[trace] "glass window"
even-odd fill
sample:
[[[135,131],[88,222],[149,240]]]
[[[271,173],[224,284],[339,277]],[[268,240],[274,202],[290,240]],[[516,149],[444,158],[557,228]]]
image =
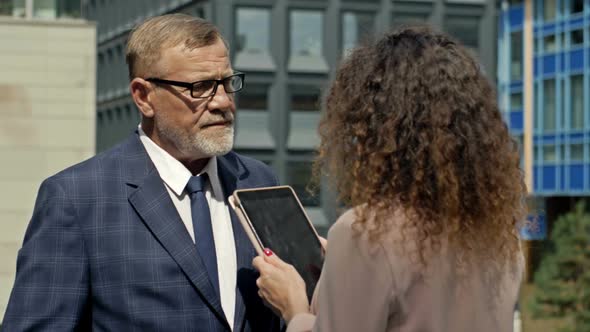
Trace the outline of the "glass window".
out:
[[[583,161],[584,157],[584,146],[581,142],[577,144],[571,144],[570,149],[570,160],[573,161]]]
[[[238,110],[253,110],[264,111],[268,110],[268,85],[260,84],[249,84],[244,86],[244,89],[239,92],[238,96]]]
[[[556,145],[547,145],[545,146],[543,146],[543,161],[553,162],[557,161]]]
[[[12,0],[0,0],[0,16],[11,16],[13,15],[14,1]]]
[[[571,116],[570,120],[572,129],[584,129],[584,104],[583,81],[583,75],[576,75],[571,77],[571,112]]]
[[[270,44],[270,10],[261,8],[237,8],[237,30],[236,34],[237,42],[237,52],[258,53],[268,52]]]
[[[14,18],[15,17],[25,18],[27,15],[26,4],[26,0],[5,0],[1,2],[3,3],[3,6],[5,11],[11,11],[7,14],[11,14]]]
[[[579,13],[583,12],[584,8],[584,0],[570,0],[571,9],[571,13],[573,14],[575,13]]]
[[[552,52],[556,51],[557,45],[555,35],[548,35],[550,36],[545,36],[543,40],[544,40],[544,51],[547,52]]]
[[[288,184],[292,186],[300,200],[303,205],[308,206],[319,206],[320,204],[319,192],[312,195],[307,191],[307,187],[312,177],[312,163],[305,161],[303,162],[289,162],[287,166],[288,176],[289,181]]]
[[[523,108],[523,93],[521,92],[517,92],[519,93],[512,93],[510,97],[510,106],[511,110],[519,110]]]
[[[56,17],[56,0],[35,0],[33,3],[33,17],[43,18],[47,18],[52,19]]]
[[[425,23],[428,19],[428,13],[421,13],[401,12],[397,12],[393,14],[392,23],[392,27],[398,27],[404,25],[410,25],[418,23]]]
[[[342,37],[343,43],[342,48],[344,52],[354,47],[363,39],[371,36],[374,32],[374,18],[371,13],[351,12],[344,12],[342,20],[342,31],[343,35]]]
[[[562,49],[566,47],[565,33],[561,32],[563,33],[559,33],[558,40],[556,40],[556,48],[558,47]]]
[[[560,95],[562,96],[561,101],[560,114],[559,114],[561,121],[560,128],[564,129],[565,127],[566,129],[566,116],[567,114],[566,109],[566,105],[565,88],[565,79],[561,79],[560,82],[560,89],[561,87]]]
[[[570,31],[570,41],[572,46],[579,45],[583,44],[584,40],[583,34],[583,29],[580,29],[576,30]]]
[[[81,0],[57,0],[57,13],[58,17],[77,18],[81,17]]]
[[[293,111],[319,111],[320,107],[320,92],[319,88],[310,86],[293,86],[291,89],[291,100],[290,109]]]
[[[479,17],[459,16],[447,16],[445,22],[445,27],[447,32],[454,37],[460,41],[466,46],[474,49],[478,49],[479,43]]]
[[[511,34],[511,70],[510,74],[511,80],[522,80],[523,70],[523,40],[522,35],[523,37],[522,31],[516,31]]]
[[[540,85],[538,82],[534,84],[534,90],[533,92],[534,96],[534,100],[533,104],[534,104],[533,110],[534,114],[533,115],[534,129],[535,131],[539,130],[540,126],[540,114],[541,106],[540,108],[541,103],[539,94],[540,89]]]
[[[562,145],[559,145],[560,153],[559,151],[560,161],[565,161],[566,159],[565,151],[566,147],[564,144],[560,144]]]
[[[543,130],[555,130],[556,126],[556,115],[555,92],[555,80],[547,80],[543,82],[544,96],[543,104],[544,108],[543,113]]]
[[[543,0],[543,17],[545,21],[547,21],[554,20],[556,16],[556,7],[557,9],[556,1],[558,0]]]
[[[290,54],[300,56],[322,56],[323,34],[323,14],[321,11],[303,10],[293,10],[290,14]]]

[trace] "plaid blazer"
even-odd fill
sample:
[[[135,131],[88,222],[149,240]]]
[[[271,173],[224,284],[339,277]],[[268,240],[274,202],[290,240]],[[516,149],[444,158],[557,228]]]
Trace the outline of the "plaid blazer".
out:
[[[32,218],[26,232],[23,244],[18,254],[16,278],[2,326],[2,331],[68,331],[72,330],[121,331],[230,331],[230,326],[223,313],[220,300],[209,280],[199,253],[184,225],[155,167],[148,156],[136,132],[118,146],[63,171],[45,180],[40,187]],[[235,215],[231,210],[237,258],[237,280],[234,331],[279,331],[280,319],[264,306],[257,294],[255,282],[257,273],[250,264],[256,253]],[[218,159],[219,174],[226,195],[237,189],[277,185],[277,180],[270,168],[258,161],[231,152]]]

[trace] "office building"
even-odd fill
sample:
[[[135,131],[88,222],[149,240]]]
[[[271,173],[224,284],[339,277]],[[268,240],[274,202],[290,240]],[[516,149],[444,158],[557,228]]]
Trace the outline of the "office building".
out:
[[[95,61],[96,51],[95,24],[80,19],[80,1],[12,1],[0,0],[0,115],[0,154],[2,158],[2,171],[0,175],[0,216],[2,227],[0,233],[0,323],[5,312],[8,299],[14,281],[17,252],[21,247],[25,230],[31,217],[36,195],[42,180],[66,167],[92,156],[95,152]]]
[[[534,212],[545,218],[549,223],[562,213],[570,209],[573,203],[580,198],[590,196],[590,0],[542,0],[532,1],[532,54],[527,59],[524,54],[525,37],[523,33],[525,10],[524,1],[500,1],[498,32],[498,92],[499,102],[511,131],[519,141],[523,142],[526,114],[524,107],[524,63],[530,60],[533,70],[531,122],[532,134],[532,178],[531,195],[535,198],[532,205]]]
[[[127,72],[124,56],[127,35],[133,26],[149,17],[166,13],[179,12],[204,18],[218,25],[231,46],[231,59],[235,69],[246,73],[246,87],[236,96],[238,108],[235,147],[237,151],[266,162],[275,169],[281,183],[292,185],[296,189],[313,221],[321,230],[325,230],[337,215],[331,194],[325,188],[316,196],[308,195],[305,188],[311,175],[311,163],[318,140],[316,129],[319,117],[322,92],[342,56],[361,39],[390,29],[401,24],[416,22],[427,22],[454,35],[479,55],[483,68],[494,80],[496,69],[496,5],[493,1],[477,0],[423,0],[407,1],[385,0],[246,0],[188,1],[184,0],[126,1],[120,2],[92,0],[84,2],[84,12],[87,19],[98,23],[97,139],[97,150],[104,150],[127,135],[141,120],[129,95]]]

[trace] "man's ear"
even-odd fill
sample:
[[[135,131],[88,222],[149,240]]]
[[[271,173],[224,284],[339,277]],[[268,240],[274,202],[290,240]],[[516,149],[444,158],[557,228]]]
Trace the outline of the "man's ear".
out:
[[[154,115],[154,111],[152,105],[150,101],[151,95],[150,93],[152,88],[150,83],[145,80],[141,78],[136,77],[129,84],[131,95],[135,103],[139,110],[145,118],[152,118]]]

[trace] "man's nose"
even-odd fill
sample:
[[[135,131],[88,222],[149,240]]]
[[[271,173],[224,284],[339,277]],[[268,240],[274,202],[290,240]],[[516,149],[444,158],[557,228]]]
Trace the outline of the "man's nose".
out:
[[[231,95],[226,92],[224,87],[223,84],[219,84],[216,91],[215,95],[212,98],[209,103],[209,108],[214,109],[227,110],[231,107],[233,103],[233,99]]]

